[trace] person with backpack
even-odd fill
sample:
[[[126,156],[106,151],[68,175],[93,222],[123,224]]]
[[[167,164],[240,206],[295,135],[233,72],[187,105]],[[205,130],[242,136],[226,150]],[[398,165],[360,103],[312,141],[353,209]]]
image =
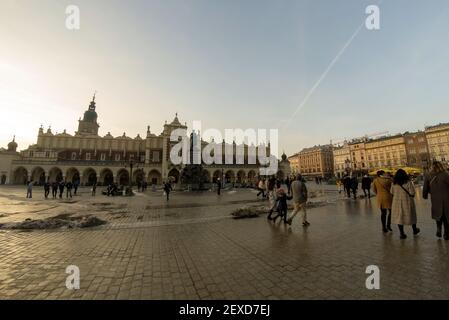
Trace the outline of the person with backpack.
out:
[[[305,228],[311,224],[307,220],[307,213],[306,206],[308,197],[308,193],[307,188],[304,182],[303,183],[302,175],[298,174],[295,181],[293,181],[291,186],[294,209],[291,216],[287,220],[287,224],[291,225],[294,218],[302,209],[302,223]]]
[[[430,193],[431,197],[431,205],[432,219],[436,220],[437,228],[436,236],[441,239],[442,235],[442,228],[444,225],[444,240],[449,240],[449,175],[441,162],[435,161],[432,165],[431,173],[425,176],[423,190],[423,198],[427,200]]]
[[[400,232],[400,239],[406,239],[407,237],[404,231],[404,225],[411,225],[413,229],[413,234],[417,235],[421,230],[416,226],[417,220],[416,208],[414,199],[415,195],[415,186],[407,174],[403,169],[399,169],[396,173],[393,180],[393,184],[390,191],[393,197],[391,215],[392,223],[397,224]]]

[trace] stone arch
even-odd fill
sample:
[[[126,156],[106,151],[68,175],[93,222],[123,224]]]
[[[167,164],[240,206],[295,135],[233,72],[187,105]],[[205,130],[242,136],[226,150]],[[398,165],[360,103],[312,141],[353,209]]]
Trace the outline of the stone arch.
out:
[[[209,171],[205,169],[203,169],[204,183],[210,183],[211,181],[211,176]]]
[[[80,174],[78,169],[73,167],[70,167],[66,172],[66,181],[69,182],[76,183],[74,182],[80,181]]]
[[[3,174],[2,176],[1,174],[0,181],[0,185],[2,185],[6,184],[6,180],[7,178],[5,174]]]
[[[227,183],[231,183],[235,182],[235,174],[233,170],[228,170],[227,172],[226,170],[225,177],[225,182]]]
[[[61,169],[57,167],[53,167],[49,172],[48,177],[49,182],[58,182],[58,183],[63,180],[63,174]]]
[[[235,182],[240,183],[245,183],[246,181],[246,174],[244,170],[239,170],[237,173],[237,181]]]
[[[215,183],[217,182],[218,178],[222,179],[221,178],[222,173],[221,170],[215,170],[213,173],[212,178],[213,176],[212,180],[213,179],[212,181]]]
[[[97,175],[96,171],[92,168],[86,168],[83,172],[82,183],[86,186],[90,186],[97,182]]]
[[[247,177],[248,183],[253,184],[253,185],[257,183],[257,176],[255,171],[254,170],[250,170],[247,175]]]
[[[31,179],[36,183],[39,185],[43,185],[46,181],[46,175],[45,170],[41,167],[35,167],[31,172]]]
[[[28,172],[26,168],[22,167],[19,167],[14,170],[13,179],[13,183],[16,184],[26,184],[28,179]]]
[[[119,186],[128,186],[130,182],[130,178],[128,170],[123,168],[124,169],[120,169],[117,173],[117,182]]]
[[[177,183],[179,182],[180,172],[175,168],[174,168],[170,170],[168,174],[168,178],[172,179],[172,182]]]
[[[145,174],[143,169],[138,169],[133,172],[133,183],[139,184],[137,183],[143,183],[145,180]]]
[[[158,185],[162,183],[162,176],[160,172],[158,170],[154,169],[150,171],[148,175],[148,179],[147,181],[151,184]]]
[[[100,182],[101,184],[106,186],[113,183],[114,181],[114,176],[112,170],[105,168],[100,173]]]

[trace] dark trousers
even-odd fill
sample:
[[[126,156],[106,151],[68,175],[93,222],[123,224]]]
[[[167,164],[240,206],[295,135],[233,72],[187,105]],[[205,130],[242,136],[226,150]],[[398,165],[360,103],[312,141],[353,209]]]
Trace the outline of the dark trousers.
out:
[[[221,187],[218,187],[217,192],[218,195],[222,194],[221,193]]]
[[[49,188],[48,191],[46,188],[44,196],[46,197],[44,198],[48,198],[48,196],[50,192]]]
[[[345,187],[345,190],[348,198],[352,197],[351,196],[351,189],[349,187]]]
[[[265,197],[265,195],[264,190],[259,188],[259,191],[257,195],[258,198],[261,193],[263,198]]]
[[[167,191],[166,192],[166,199],[168,202],[169,198],[169,193],[171,192]]]
[[[440,234],[442,231],[442,227],[444,224],[444,231],[445,235],[449,235],[449,223],[445,215],[441,215],[443,216],[438,220],[436,222],[437,226],[437,230]]]
[[[57,196],[57,191],[59,190],[55,189],[52,189],[52,194],[53,198],[56,198]]]
[[[68,197],[72,198],[72,194],[71,189],[67,189],[66,192],[66,198],[70,198]]]
[[[371,189],[363,189],[363,191],[366,198],[368,195],[369,199],[371,197],[370,190]]]
[[[398,225],[399,230],[401,235],[405,234],[404,233],[404,226],[402,225]],[[417,227],[416,224],[414,224],[413,223],[412,228],[415,233],[417,231]]]
[[[382,226],[384,230],[392,228],[391,227],[391,209],[381,209],[381,218]],[[388,215],[387,217],[387,213],[388,211]]]

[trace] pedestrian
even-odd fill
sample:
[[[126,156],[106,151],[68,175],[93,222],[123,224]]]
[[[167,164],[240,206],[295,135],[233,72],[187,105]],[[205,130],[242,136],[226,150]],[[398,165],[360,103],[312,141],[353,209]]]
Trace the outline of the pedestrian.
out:
[[[449,240],[449,175],[441,162],[435,161],[432,165],[431,173],[425,176],[423,190],[423,198],[428,200],[428,195],[431,194],[431,202],[432,206],[431,210],[432,214],[432,219],[436,220],[437,228],[436,236],[441,239],[442,235],[442,228],[444,224],[444,240]]]
[[[346,174],[343,179],[343,183],[344,189],[348,198],[352,197],[351,196],[350,191],[351,193],[351,187],[350,189],[351,183],[351,176],[350,178],[349,174]]]
[[[78,179],[74,181],[73,184],[74,193],[75,197],[77,195],[77,191],[79,186],[79,181]]]
[[[51,187],[52,191],[52,195],[53,199],[56,199],[57,197],[58,188],[58,184],[55,180],[53,183],[52,181]]]
[[[276,196],[277,206],[276,204],[277,215],[272,219],[275,223],[278,217],[279,217],[283,218],[285,224],[286,222],[287,224],[287,217],[288,209],[287,200],[291,200],[292,196],[287,195],[284,190],[285,189],[279,188],[278,188],[276,192]]]
[[[32,190],[34,182],[32,179],[27,183],[27,193],[26,198],[32,198]]]
[[[95,181],[92,186],[92,196],[95,196],[96,194],[96,192],[97,182]]]
[[[264,179],[260,179],[258,183],[258,187],[259,193],[258,191],[257,197],[259,197],[259,195],[262,195],[262,198],[265,198],[265,181]]]
[[[302,210],[302,223],[305,228],[311,224],[307,220],[307,213],[306,206],[308,197],[308,193],[307,188],[300,174],[298,174],[295,181],[292,182],[292,194],[294,209],[291,216],[287,220],[287,224],[291,225],[294,217]]]
[[[267,186],[267,195],[269,203],[269,206],[267,219],[271,221],[271,216],[276,208],[277,199],[276,191],[276,187],[278,188],[280,187],[280,183],[276,181],[276,178],[272,177],[268,179]]]
[[[268,179],[267,186],[267,194],[266,194],[269,200],[269,213],[267,217],[268,221],[269,220],[273,219],[271,217],[273,212],[276,207],[276,187],[277,183],[275,178],[273,177],[272,177]]]
[[[72,181],[71,183],[70,181],[66,183],[66,198],[69,198],[69,195],[71,199],[72,197],[72,190],[73,186]]]
[[[141,192],[141,188],[142,186],[140,181],[137,181],[138,192]]]
[[[166,200],[169,201],[169,196],[170,192],[172,189],[171,184],[168,182],[167,181],[164,185],[164,191],[166,196]]]
[[[369,177],[366,173],[362,179],[362,189],[364,193],[365,197],[371,198],[371,187],[372,181],[370,177]]]
[[[291,181],[289,176],[288,175],[285,181],[285,183],[287,187],[287,194],[290,195],[291,193]]]
[[[353,174],[350,181],[350,188],[353,194],[354,200],[358,199],[357,198],[358,184],[359,184],[357,176]]]
[[[62,199],[63,194],[65,186],[64,180],[63,182],[62,179],[59,183],[59,198]]]
[[[373,190],[377,197],[377,204],[380,209],[381,213],[381,217],[382,229],[385,234],[389,231],[393,231],[391,227],[391,217],[392,199],[391,188],[392,184],[392,180],[388,175],[387,177],[382,169],[377,172],[377,176],[373,183]]]
[[[340,193],[341,195],[342,189],[342,184],[343,186],[342,181],[341,179],[337,179],[336,183],[339,195]]]
[[[47,180],[45,183],[44,181],[44,195],[45,199],[48,199],[48,196],[50,192],[50,184]]]
[[[421,230],[416,226],[417,220],[416,208],[414,199],[415,195],[415,187],[407,174],[403,169],[399,169],[396,173],[393,180],[393,184],[391,188],[391,193],[393,197],[392,206],[392,223],[397,224],[400,232],[400,239],[406,239],[407,237],[404,231],[404,225],[411,225],[413,229],[413,234],[417,235]]]
[[[216,182],[217,188],[217,195],[220,195],[221,193],[221,187],[222,187],[220,178],[218,178]]]

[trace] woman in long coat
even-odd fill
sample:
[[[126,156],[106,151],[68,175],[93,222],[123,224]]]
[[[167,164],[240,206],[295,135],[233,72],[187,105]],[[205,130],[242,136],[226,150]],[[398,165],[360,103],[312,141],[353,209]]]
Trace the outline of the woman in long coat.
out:
[[[392,206],[392,223],[397,224],[399,228],[401,239],[406,239],[407,237],[404,231],[404,225],[412,225],[414,235],[417,235],[420,231],[420,229],[416,227],[417,221],[416,208],[414,199],[415,193],[415,187],[412,181],[410,181],[409,177],[405,171],[399,168],[394,177],[393,184],[391,188],[391,193],[393,197]]]
[[[432,218],[437,222],[437,231],[436,236],[441,238],[442,234],[442,226],[444,223],[444,239],[449,241],[449,175],[445,169],[441,162],[435,161],[432,165],[432,170],[430,174],[425,177],[423,189],[423,198],[427,199],[429,194],[431,194],[432,212]]]
[[[379,207],[381,211],[381,219],[383,231],[385,233],[392,231],[391,226],[391,214],[392,200],[392,196],[390,192],[392,183],[392,179],[384,176],[385,172],[381,170],[377,172],[377,177],[373,183],[373,189],[377,197],[377,202]],[[388,217],[386,216],[388,212]]]

